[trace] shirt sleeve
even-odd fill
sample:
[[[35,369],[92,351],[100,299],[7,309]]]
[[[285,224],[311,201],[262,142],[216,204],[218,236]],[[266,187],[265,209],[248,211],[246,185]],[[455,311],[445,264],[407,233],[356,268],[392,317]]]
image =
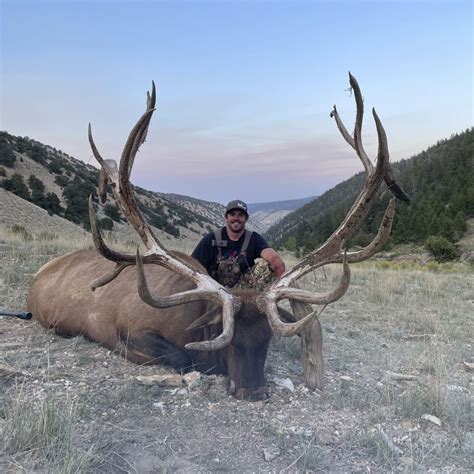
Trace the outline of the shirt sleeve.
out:
[[[256,257],[254,258],[260,258],[261,254],[261,252],[265,249],[270,247],[266,240],[259,234],[254,232],[255,236],[255,253]]]
[[[213,263],[213,254],[212,245],[213,233],[209,233],[204,237],[201,240],[193,251],[191,256],[202,264],[206,269],[209,273]]]

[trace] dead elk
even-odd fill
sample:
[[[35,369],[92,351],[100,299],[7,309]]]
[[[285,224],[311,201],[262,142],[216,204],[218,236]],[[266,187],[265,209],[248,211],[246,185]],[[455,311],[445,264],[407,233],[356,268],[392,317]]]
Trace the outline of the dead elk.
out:
[[[356,80],[350,74],[350,83],[355,95],[357,110],[354,134],[350,135],[340,120],[335,107],[332,113],[343,136],[356,152],[368,173],[365,185],[342,223],[323,245],[311,253],[263,292],[241,289],[227,289],[211,278],[200,265],[189,256],[167,250],[145,221],[136,203],[129,177],[136,154],[146,137],[150,121],[155,108],[155,86],[148,95],[146,111],[133,128],[127,140],[118,167],[114,160],[104,160],[96,148],[89,125],[89,139],[93,152],[101,167],[99,194],[104,203],[106,183],[110,185],[116,202],[145,245],[146,251],[143,256],[123,254],[107,247],[98,231],[91,198],[89,202],[92,232],[98,252],[83,250],[60,257],[44,265],[35,277],[28,296],[28,309],[39,323],[67,335],[84,335],[114,350],[118,349],[130,360],[138,363],[167,364],[182,372],[194,368],[203,372],[228,374],[232,393],[241,399],[258,400],[267,397],[264,375],[264,363],[272,334],[287,336],[298,334],[302,337],[302,357],[306,384],[312,388],[323,386],[322,338],[317,314],[310,305],[325,306],[341,298],[349,286],[349,263],[365,260],[377,252],[388,237],[395,207],[392,198],[377,235],[367,248],[344,255],[343,244],[355,231],[367,213],[383,180],[400,194],[391,174],[386,136],[382,125],[374,110],[379,146],[376,166],[372,164],[364,151],[361,140],[363,109],[362,97]],[[321,294],[297,288],[295,282],[309,271],[327,264],[343,263],[342,281],[331,291]],[[292,306],[292,314],[278,307],[278,302],[287,298]]]

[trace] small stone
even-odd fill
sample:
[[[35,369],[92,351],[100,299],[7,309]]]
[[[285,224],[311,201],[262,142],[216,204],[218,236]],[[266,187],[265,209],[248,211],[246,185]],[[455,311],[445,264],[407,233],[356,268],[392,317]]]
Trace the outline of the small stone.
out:
[[[294,392],[295,388],[293,382],[288,378],[274,378],[274,381],[279,388],[285,388],[289,390],[290,392]]]
[[[177,374],[169,374],[163,375],[155,374],[157,375],[141,376],[135,376],[136,380],[143,384],[148,385],[154,385],[173,386],[178,387],[182,386],[182,377]]]
[[[201,375],[198,371],[194,371],[189,373],[188,373],[183,376],[183,380],[186,386],[190,388],[194,388],[198,386],[201,382]]]
[[[407,431],[411,430],[413,427],[413,423],[409,420],[402,422],[402,428]]]
[[[354,380],[349,376],[344,376],[344,375],[339,377],[341,381],[348,382],[350,382]]]
[[[423,414],[421,417],[422,420],[428,421],[434,424],[439,427],[441,427],[442,423],[440,419],[437,417],[433,415],[427,414]]]
[[[270,447],[268,448],[264,448],[263,451],[264,460],[267,462],[270,462],[280,456],[281,452],[279,448],[274,447]]]
[[[404,465],[409,466],[413,465],[413,459],[410,457],[403,456],[399,458],[399,462]]]
[[[474,371],[474,363],[469,363],[471,362],[464,361],[463,364],[466,371]]]

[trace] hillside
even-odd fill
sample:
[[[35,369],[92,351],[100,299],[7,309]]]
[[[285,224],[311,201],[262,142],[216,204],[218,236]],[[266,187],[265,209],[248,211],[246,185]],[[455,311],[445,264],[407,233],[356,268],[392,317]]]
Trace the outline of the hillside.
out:
[[[125,222],[109,191],[106,206],[98,206],[97,188],[99,172],[97,168],[86,164],[50,146],[45,145],[26,137],[16,137],[4,132],[0,132],[0,186],[6,190],[54,215],[60,216],[86,229],[89,227],[87,197],[92,194],[100,225],[103,229],[110,230],[123,227]],[[192,207],[179,204],[176,199],[167,198],[167,195],[148,191],[136,186],[135,192],[139,206],[149,223],[169,236],[175,237],[197,239],[209,229],[221,223],[223,219],[210,212],[196,212]]]
[[[126,229],[127,225],[114,201],[109,191],[106,206],[99,206],[97,197],[98,169],[82,162],[51,146],[42,144],[30,138],[13,136],[5,132],[0,132],[0,187],[37,206],[49,213],[63,218],[86,229],[89,227],[87,201],[88,195],[92,193],[101,228],[107,230],[121,231],[130,234]],[[149,223],[156,229],[160,230],[167,236],[195,242],[210,229],[223,225],[225,208],[222,204],[171,193],[154,192],[135,186],[135,190],[139,206]],[[302,205],[306,199],[272,203],[252,204],[248,228],[262,232],[297,207]]]
[[[390,240],[391,244],[406,243],[423,243],[428,236],[435,235],[443,236],[453,242],[458,241],[467,229],[466,219],[474,216],[474,164],[473,160],[474,138],[474,128],[441,141],[417,155],[391,165],[400,185],[410,194],[412,201],[410,205],[399,202]],[[269,229],[266,235],[269,240],[280,246],[285,246],[291,249],[302,248],[306,251],[312,250],[325,240],[338,226],[348,211],[364,182],[365,174],[359,173],[326,192],[318,198],[289,215],[276,225]],[[366,245],[376,232],[391,194],[385,188],[357,234],[353,238],[351,244]]]
[[[249,212],[253,221],[258,222],[261,231],[265,231],[282,220],[287,215],[311,201],[317,197],[313,196],[311,197],[281,201],[258,203],[252,203],[248,204]]]

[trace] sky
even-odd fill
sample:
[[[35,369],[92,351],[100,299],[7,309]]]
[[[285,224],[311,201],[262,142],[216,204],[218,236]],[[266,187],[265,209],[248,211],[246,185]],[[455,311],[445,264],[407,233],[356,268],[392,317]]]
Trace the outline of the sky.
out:
[[[318,195],[363,169],[352,149],[344,141],[329,114],[335,103],[347,128],[352,131],[355,109],[353,97],[348,89],[348,70],[358,79],[365,101],[363,139],[368,155],[376,159],[377,141],[371,110],[374,106],[386,129],[392,162],[411,157],[439,141],[473,126],[473,14],[471,1],[211,1],[34,0],[0,0],[1,34],[0,130],[51,145],[89,164],[97,165],[87,140],[87,126],[90,121],[95,141],[103,157],[118,160],[129,132],[145,109],[146,93],[153,79],[157,85],[157,106],[146,142],[135,159],[132,182],[149,190],[181,194],[222,203],[238,198],[248,202],[267,202]]]

